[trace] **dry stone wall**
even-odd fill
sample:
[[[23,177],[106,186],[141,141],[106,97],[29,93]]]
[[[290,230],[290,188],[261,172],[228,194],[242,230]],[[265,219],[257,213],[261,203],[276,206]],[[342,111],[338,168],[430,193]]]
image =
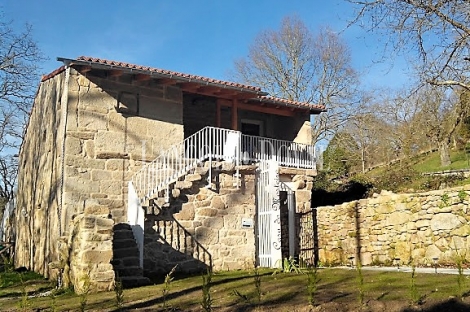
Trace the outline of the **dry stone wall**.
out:
[[[434,265],[435,261],[442,265],[455,264],[457,257],[463,257],[470,262],[470,185],[463,187],[413,194],[395,194],[388,192],[376,193],[373,198],[355,201],[335,206],[317,207],[313,222],[318,241],[317,249],[320,262],[324,264],[345,264],[349,262],[348,257],[360,257],[363,265],[380,264],[386,264],[390,265],[398,262],[402,264],[414,264],[424,266]],[[303,218],[312,218],[312,214],[307,214]]]
[[[59,242],[61,237],[71,235],[70,221],[84,213],[90,201],[107,209],[106,222],[127,222],[127,183],[142,164],[157,157],[160,151],[183,139],[182,112],[182,93],[180,89],[170,86],[157,86],[151,81],[135,83],[126,76],[110,78],[105,76],[84,75],[70,68],[70,78],[66,82],[66,70],[40,84],[33,108],[20,154],[20,166],[18,178],[18,203],[16,217],[16,248],[15,266],[23,266],[55,279],[58,270],[51,270],[48,263],[59,262]],[[88,243],[72,242],[78,250],[87,249]],[[108,248],[112,254],[111,241],[102,243],[102,248]],[[82,275],[89,268],[79,267],[75,275]],[[110,259],[102,257],[103,264],[107,267]]]
[[[65,143],[64,206],[65,219],[70,220],[71,216],[83,211],[83,203],[90,198],[95,199],[101,204],[109,207],[111,216],[116,223],[126,222],[127,183],[141,166],[143,162],[155,159],[161,150],[166,150],[172,145],[183,140],[182,111],[182,93],[180,89],[166,86],[140,84],[136,86],[122,78],[111,79],[104,77],[82,75],[72,69],[69,85],[67,128]]]
[[[57,247],[60,235],[59,222],[60,217],[59,200],[61,172],[60,168],[64,135],[63,126],[63,104],[61,100],[64,84],[64,75],[58,75],[53,78],[41,83],[35,99],[28,126],[20,151],[18,181],[17,204],[14,223],[16,228],[15,267],[25,267],[45,275],[50,278],[56,277],[50,274],[48,264],[58,259],[58,252]]]
[[[233,176],[233,172],[223,172],[217,173],[217,184],[210,188],[206,187],[206,179],[207,167],[202,174],[191,174],[178,184],[182,189],[169,208],[165,208],[160,214],[154,217],[148,216],[145,228],[144,269],[147,276],[165,274],[178,262],[178,271],[190,272],[201,271],[209,264],[208,255],[203,252],[202,247],[212,256],[214,270],[229,270],[252,267],[255,259],[255,237],[254,233],[255,211],[255,171],[243,173],[239,181],[241,186],[237,188],[237,181]],[[172,220],[177,220],[178,224],[192,236],[181,239],[181,228],[177,229]],[[247,227],[242,226],[242,219],[248,219],[252,221],[253,226]],[[197,246],[191,246],[191,239],[195,239],[199,244],[199,250],[195,250]]]
[[[234,175],[233,165],[225,162],[214,166],[212,188],[207,188],[207,163],[205,168],[198,168],[195,174],[190,174],[186,176],[184,181],[178,181],[173,191],[174,197],[169,208],[157,209],[155,216],[146,215],[144,258],[144,271],[147,276],[161,276],[169,272],[174,265],[178,264],[177,271],[190,272],[204,271],[206,264],[210,264],[203,248],[212,256],[214,270],[233,270],[253,267],[256,259],[256,166],[242,166],[241,175],[238,181]],[[287,170],[281,169],[281,177],[284,182],[290,181],[295,193],[296,209],[298,213],[306,211],[310,205],[310,198],[313,177],[306,174],[312,172],[305,170],[291,169]],[[282,251],[288,251],[288,241],[287,218],[282,218]],[[193,238],[200,244],[198,252],[192,243]],[[295,250],[299,253],[300,240],[297,240]],[[184,235],[183,231],[187,231],[190,237]],[[252,225],[244,226],[246,222]]]
[[[112,243],[114,222],[110,217],[108,206],[99,205],[96,200],[88,201],[83,213],[78,214],[71,222],[70,229],[67,238],[67,244],[64,248],[70,248],[69,261],[70,273],[69,277],[76,293],[103,291],[109,291],[114,288],[115,274],[111,261],[113,257]]]

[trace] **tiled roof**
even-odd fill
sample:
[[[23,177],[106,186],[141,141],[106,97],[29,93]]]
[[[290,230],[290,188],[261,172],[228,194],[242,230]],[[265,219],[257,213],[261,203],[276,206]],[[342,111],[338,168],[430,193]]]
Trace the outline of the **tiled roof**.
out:
[[[285,104],[283,105],[302,107],[308,108],[316,110],[325,111],[325,106],[323,105],[311,104],[311,103],[296,101],[288,100],[286,99],[269,96],[259,96],[258,99],[262,102],[270,102],[276,104]]]
[[[107,67],[115,69],[121,68],[129,70],[135,70],[149,73],[150,75],[155,74],[163,76],[172,79],[177,79],[197,83],[213,84],[226,87],[239,89],[244,92],[255,93],[252,99],[248,100],[250,102],[263,102],[307,109],[318,112],[325,111],[325,106],[304,102],[295,101],[269,96],[258,87],[215,79],[172,71],[122,62],[84,56],[81,56],[76,59],[72,59],[58,58],[58,60],[64,62],[65,64],[86,65],[91,65]],[[44,75],[41,80],[42,82],[47,80],[62,72],[64,70],[64,66],[61,67],[47,75]]]
[[[193,80],[210,83],[245,89],[256,92],[261,92],[261,88],[232,82],[209,78],[201,76],[188,74],[172,71],[156,68],[145,66],[138,65],[122,62],[107,60],[103,59],[84,56],[81,56],[76,59],[80,61],[90,62],[105,65],[120,67],[130,69],[134,69],[160,74],[171,77],[176,78],[181,78],[193,81]]]

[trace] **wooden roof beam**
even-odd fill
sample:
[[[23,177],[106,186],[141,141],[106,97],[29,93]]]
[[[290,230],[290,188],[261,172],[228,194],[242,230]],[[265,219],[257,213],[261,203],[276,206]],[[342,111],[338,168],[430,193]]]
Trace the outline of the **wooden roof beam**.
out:
[[[178,81],[174,79],[166,78],[160,78],[156,79],[156,81],[157,84],[168,85],[174,85],[178,84]]]
[[[119,77],[123,75],[123,71],[121,70],[112,70],[108,71],[108,76],[111,77]]]
[[[296,111],[293,111],[289,109],[278,107],[261,106],[257,104],[250,104],[242,103],[238,102],[237,107],[242,110],[251,111],[269,114],[276,115],[284,116],[288,117],[292,117],[296,115]],[[232,107],[232,101],[228,100],[221,100],[218,102],[221,106]]]
[[[91,71],[92,69],[92,67],[90,66],[80,66],[78,69],[78,71],[82,74],[84,74]]]
[[[134,76],[134,80],[138,82],[147,81],[151,79],[151,76],[146,74],[137,74]]]

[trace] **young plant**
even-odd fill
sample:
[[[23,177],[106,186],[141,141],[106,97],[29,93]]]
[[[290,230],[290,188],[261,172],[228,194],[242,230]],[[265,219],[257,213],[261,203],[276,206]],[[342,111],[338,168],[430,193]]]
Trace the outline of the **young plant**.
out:
[[[116,307],[120,310],[122,309],[124,301],[124,297],[123,286],[121,278],[118,275],[116,278],[114,289],[116,301]]]
[[[88,295],[90,291],[91,282],[90,275],[90,271],[89,269],[88,274],[85,274],[82,278],[82,287],[80,297],[80,311],[85,311],[87,302],[88,300]]]
[[[255,265],[254,268],[254,279],[256,294],[258,304],[262,303],[261,302],[261,297],[262,293],[261,286],[261,277],[258,266]]]
[[[55,289],[54,289],[50,292],[49,297],[51,299],[51,303],[50,306],[51,312],[55,312],[58,311],[57,308],[56,291]]]
[[[458,271],[457,283],[458,287],[458,292],[457,297],[461,300],[463,299],[464,287],[464,279],[465,279],[464,275],[464,271],[463,266],[464,258],[462,255],[458,254],[456,257],[456,263]]]
[[[357,261],[356,272],[357,270],[357,279],[359,292],[358,295],[358,299],[361,309],[364,303],[364,280],[362,272],[362,266],[360,261]]]
[[[281,263],[279,262],[282,260],[277,260],[279,261],[275,264],[278,268],[273,273],[273,275],[281,272],[286,273],[288,273],[293,272],[297,274],[302,273],[302,272],[299,265],[296,260],[292,257],[288,257],[290,258],[284,258]],[[280,267],[279,263],[282,265],[281,269]]]
[[[308,301],[311,306],[315,306],[315,294],[317,290],[317,287],[319,280],[317,268],[316,266],[309,266],[307,269],[307,279],[308,277],[307,283],[307,287]]]
[[[410,290],[409,288],[410,294],[410,299],[413,304],[418,304],[420,300],[420,297],[417,290],[416,283],[416,268],[415,264],[412,264],[412,268],[410,286]]]
[[[174,278],[173,275],[177,267],[177,265],[175,265],[165,277],[164,282],[164,287],[162,291],[163,305],[163,310],[167,311],[169,308],[167,301],[167,297],[170,291],[171,283],[172,282]]]
[[[29,304],[28,299],[28,294],[26,289],[26,285],[23,277],[23,273],[20,273],[19,278],[20,276],[21,292],[22,292],[21,299],[19,302],[19,308],[24,311],[27,311],[28,309]]]
[[[458,197],[460,201],[461,202],[462,202],[466,199],[467,195],[467,192],[463,190],[460,190],[458,193]]]
[[[202,275],[202,282],[203,280],[202,287],[203,296],[202,298],[201,305],[202,309],[206,312],[208,312],[212,311],[212,304],[213,300],[211,297],[211,288],[212,284],[211,283],[212,277],[212,273],[208,268],[207,273],[208,274]]]

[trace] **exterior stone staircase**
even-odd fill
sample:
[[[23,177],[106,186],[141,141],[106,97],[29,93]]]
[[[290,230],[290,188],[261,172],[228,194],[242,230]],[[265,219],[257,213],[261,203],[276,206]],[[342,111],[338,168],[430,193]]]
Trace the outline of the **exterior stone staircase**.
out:
[[[116,281],[120,280],[124,288],[129,288],[143,286],[151,284],[151,280],[143,276],[143,271],[139,264],[140,264],[138,247],[134,238],[132,230],[129,224],[120,223],[114,226],[113,231],[113,256],[112,263],[116,276]]]

